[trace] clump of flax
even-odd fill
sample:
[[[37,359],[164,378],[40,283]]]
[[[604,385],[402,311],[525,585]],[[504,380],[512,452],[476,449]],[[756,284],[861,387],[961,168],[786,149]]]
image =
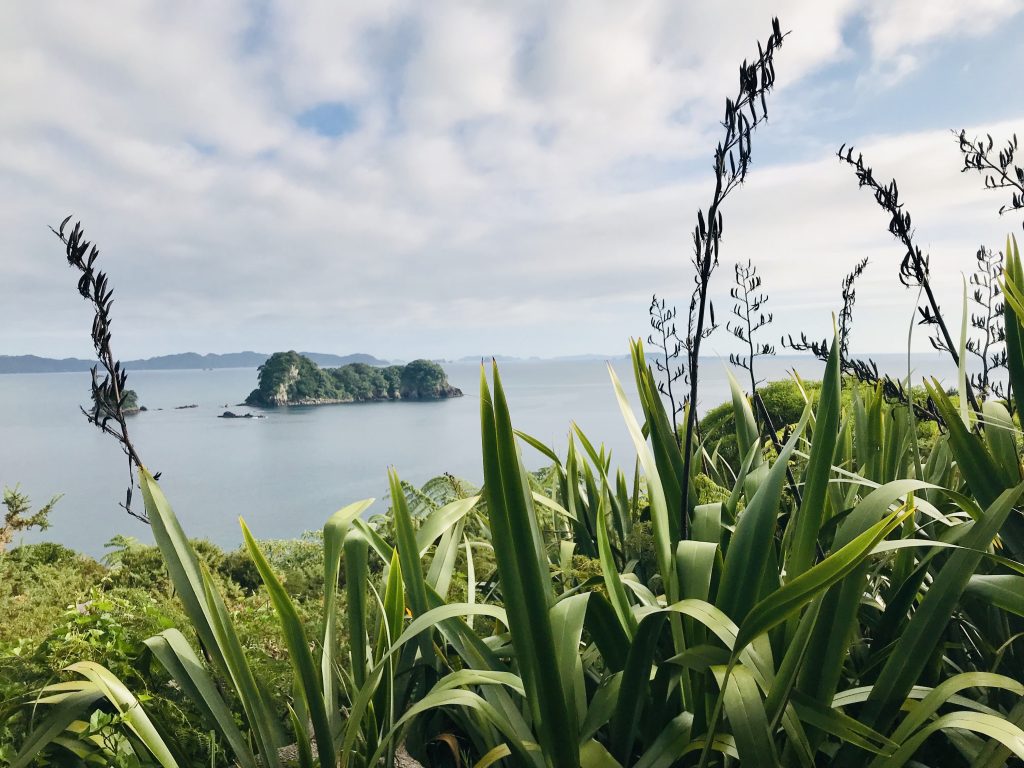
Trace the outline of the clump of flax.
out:
[[[91,368],[91,409],[81,408],[88,421],[117,441],[128,460],[129,482],[124,502],[119,505],[130,515],[144,522],[148,522],[147,515],[133,510],[132,505],[135,470],[143,468],[143,464],[129,436],[124,407],[127,391],[127,373],[111,351],[111,309],[113,302],[113,292],[105,273],[94,268],[100,252],[98,248],[85,238],[85,233],[78,221],[68,234],[65,229],[72,217],[68,215],[57,229],[50,228],[64,244],[68,264],[80,273],[77,286],[80,295],[92,305],[94,312],[91,334],[97,364]]]

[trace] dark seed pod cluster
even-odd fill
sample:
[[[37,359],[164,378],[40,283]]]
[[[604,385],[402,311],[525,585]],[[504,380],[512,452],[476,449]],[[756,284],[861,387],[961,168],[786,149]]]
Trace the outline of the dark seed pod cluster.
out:
[[[926,298],[926,305],[917,308],[921,318],[919,324],[933,327],[934,332],[930,339],[933,347],[948,354],[958,368],[960,360],[957,348],[945,322],[934,294],[930,278],[929,259],[915,243],[911,217],[899,198],[899,192],[895,179],[886,184],[881,184],[876,180],[870,167],[866,165],[861,154],[854,157],[854,149],[843,144],[837,154],[841,161],[853,167],[860,187],[866,187],[871,190],[877,203],[890,216],[889,231],[905,247],[905,254],[900,264],[899,277],[904,286],[920,288]],[[972,386],[968,381],[967,396],[972,408],[978,412],[979,404]]]
[[[749,348],[747,354],[730,353],[729,360],[731,364],[747,371],[751,388],[750,393],[755,418],[762,433],[773,445],[777,453],[782,453],[782,444],[770,414],[757,388],[759,383],[755,371],[756,357],[775,355],[775,346],[755,341],[755,333],[773,322],[773,314],[761,312],[768,300],[767,294],[761,291],[762,281],[755,266],[749,258],[746,266],[738,262],[734,265],[735,284],[730,290],[730,295],[735,301],[731,312],[737,321],[727,321],[726,329]],[[792,472],[791,468],[787,467],[787,479],[791,493],[799,505],[801,498],[801,493]]]
[[[1003,254],[980,246],[976,256],[976,269],[969,279],[973,288],[971,299],[979,309],[970,316],[971,325],[978,333],[966,341],[966,350],[978,359],[982,370],[971,374],[971,383],[985,400],[991,395],[1001,399],[1007,399],[1004,383],[994,377],[997,371],[1007,367],[1006,337],[1003,319],[1004,305],[1000,284],[1003,268]]]
[[[964,164],[961,172],[976,171],[984,174],[984,184],[987,189],[1009,189],[1011,196],[1010,203],[1002,205],[999,210],[1000,214],[1015,211],[1024,210],[1024,169],[1016,164],[1016,155],[1018,148],[1018,140],[1015,133],[1002,149],[995,150],[995,144],[991,135],[986,135],[985,140],[967,138],[966,131],[962,130],[956,135]]]
[[[76,222],[70,233],[65,231],[72,216],[67,216],[57,229],[50,228],[64,244],[68,265],[81,272],[76,286],[81,296],[92,304],[94,311],[91,333],[97,364],[91,368],[91,409],[80,409],[90,422],[117,441],[128,460],[130,482],[122,506],[127,513],[140,520],[148,522],[146,514],[135,511],[132,506],[135,470],[144,467],[129,437],[124,408],[127,391],[127,373],[111,351],[111,309],[113,302],[113,292],[105,273],[94,268],[100,252],[98,248],[86,239],[80,222]]]
[[[685,348],[683,341],[678,337],[675,321],[677,313],[676,307],[668,307],[664,299],[654,295],[649,308],[650,325],[654,332],[648,336],[648,343],[659,352],[655,360],[655,368],[663,377],[658,383],[659,392],[669,400],[674,430],[678,434],[677,418],[685,406],[685,400],[677,396],[674,386],[677,381],[687,382],[685,364],[679,360]]]
[[[842,293],[843,305],[839,315],[838,324],[838,330],[840,346],[840,359],[844,360],[849,357],[849,338],[852,328],[853,310],[856,300],[856,280],[862,275],[868,264],[868,258],[866,257],[856,265],[852,271],[845,276],[842,282]]]
[[[682,498],[685,506],[689,497],[693,439],[696,428],[696,405],[699,376],[700,345],[717,327],[713,305],[707,299],[712,274],[718,265],[723,229],[722,205],[729,194],[744,182],[751,163],[752,135],[756,127],[767,120],[767,95],[776,82],[774,55],[782,45],[784,38],[778,18],[773,18],[771,33],[765,46],[758,43],[758,55],[752,62],[744,61],[739,68],[739,87],[735,98],[726,98],[724,119],[721,124],[726,133],[714,152],[715,187],[708,207],[697,211],[697,224],[693,232],[694,287],[689,306],[687,336],[683,343],[687,354],[687,370],[689,382],[688,408],[686,423]],[[688,514],[686,508],[682,512],[684,538],[688,527]]]
[[[920,420],[933,421],[941,425],[943,421],[930,397],[923,405],[913,400],[903,383],[886,374],[881,374],[876,363],[870,359],[864,360],[840,356],[840,364],[843,374],[854,377],[857,381],[873,386],[879,386],[887,401],[905,405],[912,404],[916,417]],[[809,352],[824,363],[828,360],[831,348],[827,339],[819,341],[809,339],[805,333],[801,332],[799,340],[795,339],[791,335],[783,341],[784,346],[798,352]]]
[[[941,418],[930,399],[924,406],[914,402],[902,383],[887,375],[881,375],[875,361],[851,358],[849,354],[849,338],[853,322],[853,310],[856,299],[856,281],[864,272],[869,262],[865,257],[842,280],[842,295],[843,303],[838,320],[839,364],[842,372],[862,383],[880,387],[883,394],[890,403],[913,404],[917,418],[942,423]],[[798,341],[792,335],[782,339],[782,345],[798,352],[809,352],[823,362],[827,362],[831,350],[827,338],[820,341],[810,340],[802,331]]]
[[[729,292],[735,303],[731,311],[736,321],[727,321],[726,328],[738,339],[747,345],[748,349],[747,355],[730,353],[729,360],[731,364],[746,370],[749,374],[752,397],[756,392],[758,381],[755,374],[755,362],[757,357],[775,355],[775,347],[767,343],[755,342],[755,333],[773,322],[773,314],[762,311],[769,297],[761,291],[762,281],[753,262],[748,260],[748,264],[736,263],[734,268],[735,276],[735,285]]]

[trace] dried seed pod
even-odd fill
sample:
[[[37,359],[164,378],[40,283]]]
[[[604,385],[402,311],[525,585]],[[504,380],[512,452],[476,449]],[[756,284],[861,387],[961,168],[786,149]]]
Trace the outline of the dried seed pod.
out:
[[[86,240],[80,221],[76,222],[70,233],[65,235],[66,226],[73,216],[68,215],[57,229],[50,228],[64,244],[68,264],[81,273],[77,283],[78,293],[92,304],[94,312],[91,328],[91,338],[98,363],[91,370],[91,409],[81,409],[86,418],[103,432],[116,440],[127,457],[130,481],[122,506],[128,514],[148,523],[146,515],[131,509],[136,469],[142,469],[143,465],[129,436],[125,414],[125,405],[128,393],[126,372],[111,351],[111,309],[113,301],[113,290],[105,273],[93,268],[99,256],[98,247]]]

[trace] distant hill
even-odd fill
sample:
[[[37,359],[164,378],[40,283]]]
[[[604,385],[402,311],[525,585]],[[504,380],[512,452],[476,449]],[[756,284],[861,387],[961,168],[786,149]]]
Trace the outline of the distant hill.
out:
[[[57,372],[88,371],[94,364],[90,361],[73,358],[55,359],[44,358],[32,355],[23,355],[21,356],[0,356],[0,373],[34,373]]]
[[[324,353],[300,352],[300,354],[316,363],[319,367],[337,367],[353,363],[361,363],[373,366],[384,366],[391,365],[389,361],[383,360],[368,354],[362,353],[357,353],[341,356],[332,354]]]
[[[267,360],[269,355],[248,351],[243,352],[220,354],[208,354],[202,355],[192,352],[161,356],[145,359],[125,361],[123,365],[130,370],[169,370],[215,368],[250,368],[257,367]]]
[[[129,370],[170,370],[228,368],[257,368],[265,362],[271,355],[250,351],[219,354],[200,354],[192,352],[125,361],[122,365]],[[87,371],[94,365],[94,361],[74,358],[55,359],[39,357],[34,355],[0,356],[0,374],[15,373],[42,373]],[[388,362],[368,354],[358,353],[344,356],[326,353],[314,353],[304,352],[300,353],[322,367],[337,367],[353,363],[362,363],[373,366],[387,366]]]
[[[545,357],[532,356],[528,358],[504,355],[463,356],[454,362],[475,363],[492,358],[498,362],[530,362],[547,361],[566,362],[589,361],[603,361],[625,359],[630,355],[621,354],[611,355],[589,354],[579,354],[575,355],[567,355],[543,358]]]
[[[628,354],[603,355],[590,353],[591,354],[564,355],[552,359],[559,361],[575,362],[580,361],[603,361],[627,359],[630,358]]]
[[[472,355],[468,355],[457,359],[455,362],[466,363],[478,363],[484,360],[488,360],[493,359],[498,362],[518,362],[524,360],[522,358],[504,355],[480,355],[476,356]]]

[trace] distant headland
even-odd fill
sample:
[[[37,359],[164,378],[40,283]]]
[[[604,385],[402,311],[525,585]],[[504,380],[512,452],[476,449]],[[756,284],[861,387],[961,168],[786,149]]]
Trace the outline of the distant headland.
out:
[[[407,364],[379,367],[357,362],[331,368],[322,368],[308,356],[292,351],[274,353],[258,370],[258,387],[251,391],[244,404],[259,407],[272,407],[294,405],[314,405],[395,400],[437,400],[463,396],[461,390],[450,385],[443,368],[435,362],[424,360],[415,360]]]
[[[124,361],[121,365],[130,371],[154,370],[220,369],[225,368],[256,368],[262,365],[270,358],[271,354],[249,351],[221,354],[201,354],[190,352]],[[74,358],[53,359],[31,355],[8,356],[0,355],[0,374],[11,373],[51,373],[89,371],[96,361]],[[341,366],[353,363],[361,363],[373,366],[388,366],[389,362],[367,354],[357,353],[344,356],[324,353],[301,352],[301,354],[321,366]]]
[[[189,352],[123,361],[121,366],[130,371],[195,370],[237,368],[258,368],[272,356],[267,353],[244,351],[219,354]],[[88,372],[96,364],[94,360],[75,358],[50,358],[33,355],[0,355],[0,374]],[[434,359],[438,363],[477,363],[493,359],[500,363],[574,362],[622,360],[628,357],[624,355],[579,354],[548,357],[520,357],[496,354],[480,354],[448,359]],[[342,355],[312,352],[298,352],[320,367],[333,368],[358,363],[378,367],[385,367],[402,364],[405,360],[388,360],[364,353]]]

